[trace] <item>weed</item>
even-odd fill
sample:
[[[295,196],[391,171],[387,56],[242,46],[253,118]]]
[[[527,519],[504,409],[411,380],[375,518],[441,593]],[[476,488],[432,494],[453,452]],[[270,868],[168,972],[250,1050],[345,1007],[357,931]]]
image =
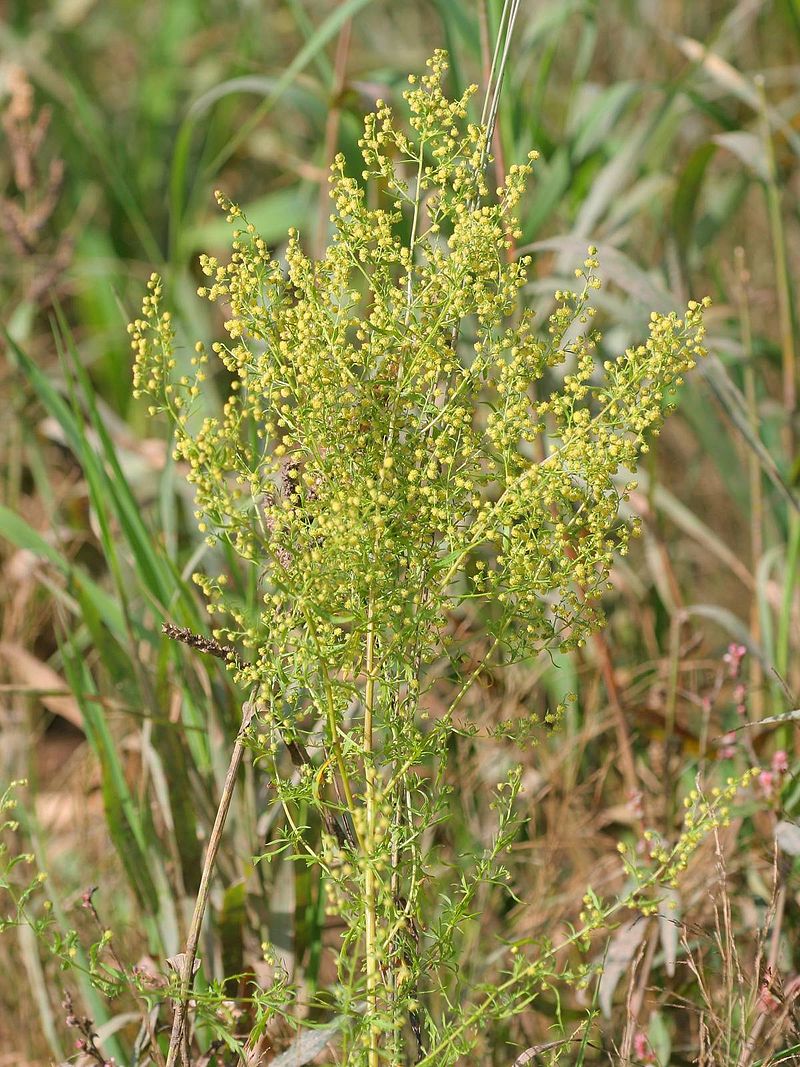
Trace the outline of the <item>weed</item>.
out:
[[[493,196],[486,183],[487,130],[465,120],[473,87],[455,101],[444,96],[445,55],[437,52],[420,83],[409,79],[410,137],[383,103],[364,123],[362,180],[382,189],[387,207],[368,207],[368,192],[346,174],[343,156],[331,168],[334,237],[321,261],[308,260],[294,231],[281,265],[237,206],[219,197],[235,230],[230,264],[204,255],[202,296],[227,303],[229,343],[211,346],[234,382],[221,415],[197,416],[210,357],[198,343],[191,373],[178,376],[171,313],[161,310],[162,282],[153,276],[140,318],[132,324],[136,392],[151,397],[150,414],[166,412],[176,428],[175,459],[188,462],[200,529],[212,547],[222,540],[256,572],[261,601],[254,614],[228,592],[229,574],[196,574],[220,642],[243,650],[227,655],[238,682],[252,690],[240,734],[270,771],[288,826],[280,848],[323,871],[330,909],[345,925],[333,998],[353,1024],[353,1056],[363,1042],[365,1063],[406,1062],[405,1024],[414,1032],[418,1062],[451,1062],[470,1047],[470,1030],[485,1013],[503,1017],[526,988],[524,968],[512,974],[471,1023],[430,1009],[455,961],[454,939],[481,886],[505,877],[500,859],[514,836],[518,773],[498,786],[499,826],[486,858],[453,885],[437,929],[426,929],[428,870],[435,859],[423,842],[442,814],[441,782],[461,697],[491,663],[510,662],[542,650],[578,648],[601,620],[595,601],[607,584],[614,552],[625,553],[632,531],[617,515],[635,483],[616,488],[614,475],[633,470],[685,373],[703,353],[702,305],[691,303],[685,316],[652,314],[649,340],[604,365],[604,381],[595,379],[592,291],[599,287],[595,249],[575,273],[581,288],[558,291],[544,341],[534,332],[532,311],[515,312],[531,260],[506,255],[519,233],[515,213],[533,164],[513,165]],[[464,672],[447,630],[447,620],[477,602],[491,622],[491,646],[480,662]],[[420,726],[420,701],[433,682],[431,666],[448,656],[458,694],[435,724]],[[178,1050],[202,906],[187,951],[171,1049]],[[281,766],[281,751],[288,746],[318,750],[289,777]],[[559,389],[535,397],[546,371],[570,363]],[[324,831],[318,843],[299,812],[315,812]],[[426,786],[419,772],[427,765],[441,768]],[[466,996],[457,983],[447,996],[456,1005]]]

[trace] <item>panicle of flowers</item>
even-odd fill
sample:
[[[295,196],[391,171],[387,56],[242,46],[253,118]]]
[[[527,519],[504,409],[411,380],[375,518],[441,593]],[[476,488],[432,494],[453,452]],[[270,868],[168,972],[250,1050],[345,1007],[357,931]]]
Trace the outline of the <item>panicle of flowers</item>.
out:
[[[77,1013],[73,1005],[71,994],[66,991],[62,1004],[65,1013],[65,1023],[67,1027],[75,1029],[80,1036],[74,1042],[76,1050],[83,1053],[89,1061],[103,1067],[116,1067],[114,1058],[106,1058],[98,1046],[99,1037],[94,1028],[93,1020],[87,1016],[82,1016]]]
[[[760,795],[767,801],[779,801],[781,791],[785,777],[789,770],[788,756],[785,750],[781,749],[775,752],[771,759],[769,768],[754,768],[753,773],[757,775],[757,785]]]
[[[455,101],[443,94],[446,55],[437,51],[425,76],[405,93],[412,134],[404,133],[386,104],[367,117],[361,145],[366,180],[382,179],[391,200],[372,208],[340,155],[331,167],[333,237],[320,261],[309,260],[292,229],[282,267],[237,206],[218,196],[235,230],[229,263],[204,255],[202,296],[226,303],[228,340],[211,348],[234,381],[221,413],[200,419],[193,411],[208,357],[200,345],[193,359],[197,375],[174,380],[174,333],[168,313],[160,310],[161,282],[151,278],[141,317],[131,325],[136,393],[148,395],[175,420],[176,457],[188,462],[200,529],[212,544],[221,538],[258,570],[263,600],[257,617],[246,616],[225,589],[223,576],[196,576],[218,625],[215,636],[253,653],[246,680],[271,683],[290,672],[308,682],[321,656],[341,678],[358,673],[368,600],[384,649],[410,635],[422,651],[438,645],[446,611],[465,596],[493,602],[496,628],[514,657],[546,644],[577,646],[600,619],[595,600],[605,589],[614,552],[625,552],[636,527],[619,524],[618,470],[633,469],[668,408],[671,392],[703,351],[702,304],[691,302],[685,316],[653,314],[647,341],[604,365],[604,380],[597,377],[591,294],[599,285],[595,248],[577,271],[579,291],[560,291],[544,337],[537,334],[531,312],[509,319],[528,276],[529,258],[508,261],[508,250],[520,232],[514,214],[533,162],[513,166],[493,197],[484,183],[485,129],[466,120],[471,88]],[[566,360],[574,365],[557,386],[541,395],[548,373]],[[289,468],[294,491],[280,483]]]
[[[141,317],[128,325],[134,357],[133,375],[134,397],[148,396],[161,399],[162,405],[167,406],[171,398],[176,407],[169,409],[177,411],[183,402],[181,396],[175,397],[175,387],[171,380],[171,372],[175,369],[174,344],[175,337],[170,311],[160,311],[160,300],[162,293],[162,283],[158,275],[152,274],[148,282],[148,294],[143,298]],[[161,408],[150,406],[150,413],[155,414]]]
[[[742,662],[747,652],[746,646],[738,643],[731,643],[723,657],[723,661],[726,665],[728,670],[728,676],[732,679],[736,679],[740,676]]]

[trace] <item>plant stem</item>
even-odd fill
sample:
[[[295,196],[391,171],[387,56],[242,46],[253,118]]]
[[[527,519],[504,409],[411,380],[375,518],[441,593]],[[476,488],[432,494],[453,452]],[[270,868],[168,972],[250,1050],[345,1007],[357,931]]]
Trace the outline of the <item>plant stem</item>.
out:
[[[745,354],[744,375],[744,385],[749,420],[752,432],[756,437],[760,436],[758,403],[752,337],[749,292],[750,278],[745,259],[744,248],[738,247],[735,251],[737,278],[737,293],[742,342]],[[748,449],[748,480],[749,484],[751,571],[756,575],[763,553],[764,504],[759,460],[753,449]],[[762,691],[763,677],[760,661],[755,655],[749,658],[750,704],[752,719],[757,720],[764,717],[764,695]],[[754,588],[750,611],[750,628],[755,642],[760,645],[762,640],[760,611],[758,590]]]
[[[763,75],[755,78],[761,106],[761,135],[767,169],[765,188],[767,210],[775,260],[775,277],[779,325],[781,338],[783,401],[785,421],[783,437],[787,458],[790,462],[793,455],[794,437],[793,421],[797,402],[797,362],[794,338],[794,318],[792,302],[792,289],[774,147],[769,121]]]
[[[200,933],[209,895],[211,879],[222,835],[234,792],[237,775],[244,751],[244,737],[255,713],[256,702],[255,693],[243,707],[241,724],[235,742],[204,861],[199,888],[182,959],[179,967],[180,989],[176,1003],[166,1067],[175,1067],[184,1039],[186,1011],[195,969]]]
[[[374,862],[376,818],[376,787],[373,742],[373,730],[375,687],[375,646],[374,603],[371,596],[368,609],[366,640],[366,675],[363,752],[364,756],[366,821],[365,844],[365,949],[367,992],[367,1012],[369,1031],[369,1067],[379,1067],[379,1030],[377,1026],[377,994],[379,979],[377,936],[376,889]]]
[[[355,808],[353,796],[339,738],[339,729],[337,721],[333,690],[327,666],[312,618],[308,611],[304,611],[304,617],[318,653],[320,669],[322,675],[326,698],[326,714],[334,757],[340,777],[346,805],[352,819],[355,813]],[[355,830],[356,837],[360,838],[359,830],[356,825]]]

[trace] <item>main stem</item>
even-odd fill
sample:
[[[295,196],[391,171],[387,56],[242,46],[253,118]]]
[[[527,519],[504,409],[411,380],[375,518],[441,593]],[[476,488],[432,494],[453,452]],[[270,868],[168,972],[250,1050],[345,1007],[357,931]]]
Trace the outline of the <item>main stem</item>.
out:
[[[366,645],[366,674],[364,728],[365,803],[366,811],[365,856],[365,945],[367,996],[367,1014],[369,1030],[369,1067],[379,1067],[379,1041],[380,1031],[377,1023],[379,972],[377,939],[376,886],[374,863],[376,819],[376,776],[373,747],[373,727],[375,696],[375,644],[374,605],[371,597],[368,608]]]

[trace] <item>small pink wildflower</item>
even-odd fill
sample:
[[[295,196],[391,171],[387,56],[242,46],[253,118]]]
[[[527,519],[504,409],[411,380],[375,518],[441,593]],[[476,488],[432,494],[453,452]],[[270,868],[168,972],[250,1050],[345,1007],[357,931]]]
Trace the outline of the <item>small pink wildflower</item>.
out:
[[[741,662],[747,651],[746,646],[732,642],[728,647],[727,651],[723,656],[723,662],[728,666],[728,674],[730,678],[735,679],[739,677],[741,666]]]
[[[634,1041],[634,1055],[637,1060],[642,1063],[649,1064],[655,1063],[655,1056],[651,1048],[646,1034],[641,1029],[635,1034]]]
[[[718,742],[719,750],[719,758],[724,759],[734,758],[736,750],[736,736],[735,732],[729,732],[719,738]]]
[[[788,772],[789,767],[788,756],[785,750],[780,749],[773,754],[771,765],[773,773],[778,774],[784,774]]]
[[[772,771],[767,770],[763,770],[759,773],[757,781],[759,789],[763,797],[768,800],[772,798],[774,794],[775,782],[775,776]]]

